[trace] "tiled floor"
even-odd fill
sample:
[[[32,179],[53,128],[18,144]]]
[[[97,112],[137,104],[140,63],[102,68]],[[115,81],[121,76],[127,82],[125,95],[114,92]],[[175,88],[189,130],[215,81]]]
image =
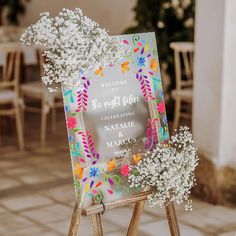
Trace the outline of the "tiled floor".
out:
[[[38,135],[37,115],[27,116],[28,121],[25,125],[26,133],[26,150],[20,153],[15,146],[14,132],[9,136],[3,139],[5,145],[0,146],[0,236],[58,236],[67,235],[68,228],[74,202],[74,196],[69,155],[63,117],[61,112],[59,121],[57,125],[58,128],[56,134],[49,133],[47,144],[49,148],[46,153],[35,151],[38,147],[39,133]],[[220,206],[214,206],[194,199],[193,204],[194,208],[194,212],[185,212],[182,207],[177,207],[177,213],[180,225],[181,236],[236,236],[236,209],[232,209]],[[152,209],[146,206],[141,221],[139,236],[166,236],[170,235],[164,211],[160,209]],[[120,208],[106,213],[103,217],[104,234],[110,236],[121,236],[125,234],[132,211],[132,206],[124,208]],[[84,236],[92,236],[90,223],[90,219],[86,218],[82,218],[79,235]]]

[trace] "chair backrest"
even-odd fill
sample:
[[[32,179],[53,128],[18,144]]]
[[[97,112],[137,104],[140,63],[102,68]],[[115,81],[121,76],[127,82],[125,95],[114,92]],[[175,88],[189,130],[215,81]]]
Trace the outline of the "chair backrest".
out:
[[[37,59],[40,71],[40,76],[41,78],[44,74],[43,65],[45,62],[45,58],[43,50],[41,48],[37,48],[36,52],[37,56]]]
[[[176,88],[177,90],[185,87],[192,87],[193,85],[193,63],[194,43],[192,42],[174,42],[170,43],[170,48],[174,50],[175,73],[176,84]]]
[[[4,62],[2,66],[1,65],[0,82],[0,89],[14,89],[17,94],[18,94],[19,88],[20,67],[21,59],[21,52],[18,50],[11,49],[7,49],[5,50],[0,52],[1,53],[4,55]]]
[[[19,42],[20,37],[25,30],[25,27],[13,26],[0,26],[0,42],[4,43],[11,42]]]

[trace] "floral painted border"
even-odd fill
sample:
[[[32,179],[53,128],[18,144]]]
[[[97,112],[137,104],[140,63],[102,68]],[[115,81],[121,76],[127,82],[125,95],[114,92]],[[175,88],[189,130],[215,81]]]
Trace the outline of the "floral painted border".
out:
[[[124,158],[120,160],[113,159],[107,162],[101,162],[99,153],[96,150],[94,141],[90,132],[87,128],[82,126],[83,120],[83,112],[86,112],[89,98],[88,93],[89,87],[95,77],[103,77],[107,68],[100,67],[89,77],[83,76],[83,84],[78,92],[76,88],[70,89],[63,88],[63,94],[67,124],[68,138],[76,191],[82,202],[83,206],[91,205],[96,199],[109,201],[110,197],[114,195],[118,198],[125,192],[132,195],[126,181],[130,170],[130,162],[136,164],[142,158],[141,154],[136,154],[130,159]],[[134,67],[137,69],[134,73],[134,79],[138,80],[140,85],[140,89],[145,100],[152,108],[151,118],[147,120],[147,140],[145,146],[148,151],[158,142],[163,142],[169,138],[168,128],[162,86],[155,36],[154,33],[143,33],[145,34],[126,35],[122,35],[123,43],[129,45],[132,50],[132,55],[125,58],[120,64],[121,73],[125,73]],[[108,69],[113,66],[109,65]]]

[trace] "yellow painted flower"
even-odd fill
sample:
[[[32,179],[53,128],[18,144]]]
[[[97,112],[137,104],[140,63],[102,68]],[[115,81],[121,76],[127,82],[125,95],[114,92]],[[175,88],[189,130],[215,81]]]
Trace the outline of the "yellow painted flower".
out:
[[[80,179],[82,179],[83,175],[84,168],[81,167],[78,163],[74,163],[75,168],[74,171],[73,171],[76,176]]]
[[[152,58],[150,63],[150,67],[153,71],[158,72],[158,60],[157,62],[156,58]]]
[[[96,75],[99,75],[104,76],[103,68],[101,67],[99,67],[95,72]]]
[[[129,62],[127,61],[121,64],[122,73],[126,73],[125,72],[130,70],[129,66]]]
[[[108,167],[107,170],[107,171],[111,171],[116,167],[115,160],[116,159],[111,159],[113,160],[109,161],[106,163]]]
[[[89,190],[89,185],[90,184],[86,183],[85,188],[85,189],[86,194]]]
[[[133,162],[135,165],[139,163],[138,162],[142,159],[141,154],[134,154],[133,157]]]

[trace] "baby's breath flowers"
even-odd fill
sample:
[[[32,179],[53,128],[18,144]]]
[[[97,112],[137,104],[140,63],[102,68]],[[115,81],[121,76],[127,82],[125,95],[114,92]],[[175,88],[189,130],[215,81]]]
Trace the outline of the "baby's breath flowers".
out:
[[[191,134],[188,127],[180,127],[179,132],[170,138],[168,144],[159,144],[151,151],[147,152],[142,160],[138,162],[138,164],[132,166],[128,179],[131,188],[140,189],[150,189],[154,191],[147,197],[151,207],[158,206],[163,207],[174,201],[178,204],[185,202],[185,210],[192,210],[191,201],[189,200],[190,190],[196,183],[194,171],[198,163],[198,159]]]
[[[28,45],[36,45],[45,49],[46,62],[44,65],[44,75],[42,79],[46,85],[51,85],[55,83],[61,83],[66,86],[71,86],[80,85],[82,76],[91,70],[96,69],[107,64],[113,64],[117,62],[127,54],[129,54],[129,48],[117,37],[113,36],[109,36],[105,29],[100,28],[98,24],[86,16],[83,15],[81,9],[77,8],[74,10],[63,9],[56,18],[50,18],[48,13],[42,13],[40,19],[26,30],[21,37],[22,42]]]

